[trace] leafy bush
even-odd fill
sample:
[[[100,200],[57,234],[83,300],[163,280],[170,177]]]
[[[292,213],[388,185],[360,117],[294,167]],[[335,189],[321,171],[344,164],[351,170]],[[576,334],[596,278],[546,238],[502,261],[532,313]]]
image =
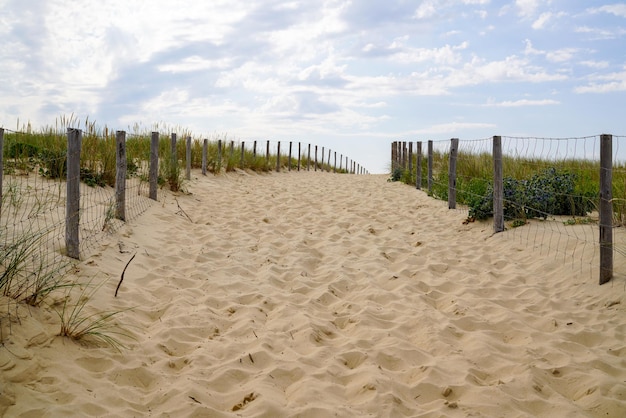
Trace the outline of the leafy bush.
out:
[[[396,167],[393,171],[393,172],[390,179],[388,180],[393,182],[400,181],[403,177],[404,172],[403,168],[399,167]]]
[[[594,209],[593,197],[595,191],[587,190],[584,195],[577,194],[577,178],[576,174],[550,167],[532,175],[529,179],[516,179],[509,177],[503,179],[503,201],[505,219],[547,218],[548,215],[568,215],[583,216]],[[493,215],[493,185],[490,182],[482,199],[477,199],[468,203],[470,217],[476,219],[485,219]]]

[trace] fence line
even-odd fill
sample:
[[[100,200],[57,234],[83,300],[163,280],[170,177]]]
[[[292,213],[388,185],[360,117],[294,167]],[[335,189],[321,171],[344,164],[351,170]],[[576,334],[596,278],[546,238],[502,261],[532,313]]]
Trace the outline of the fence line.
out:
[[[108,234],[120,228],[125,222],[137,218],[157,200],[159,187],[167,185],[173,190],[179,190],[184,180],[189,180],[191,168],[201,168],[204,175],[210,171],[215,173],[237,169],[250,169],[259,171],[302,170],[315,170],[356,174],[367,174],[366,170],[353,161],[348,165],[349,159],[340,154],[339,166],[330,166],[331,150],[311,167],[311,145],[289,143],[289,152],[281,151],[281,142],[271,141],[238,142],[194,140],[189,136],[175,133],[128,134],[124,131],[100,134],[90,128],[86,130],[70,128],[64,133],[51,130],[36,134],[0,128],[0,243],[0,294],[35,304],[44,296],[46,283],[57,283],[72,264],[71,260],[83,258]],[[6,280],[10,275],[17,277],[16,281]],[[264,144],[267,153],[261,152]]]
[[[618,154],[620,136],[600,135],[574,138],[499,137],[460,141],[454,138],[446,141],[428,141],[428,167],[424,169],[420,160],[422,142],[417,142],[417,156],[412,156],[412,145],[407,146],[407,142],[396,141],[391,144],[393,179],[402,179],[409,184],[415,182],[416,188],[421,189],[423,174],[427,175],[429,195],[447,201],[449,209],[455,209],[458,196],[461,203],[467,205],[468,219],[492,217],[494,233],[505,231],[505,220],[511,221],[513,226],[525,224],[527,218],[557,219],[561,215],[570,216],[564,221],[546,223],[542,231],[532,227],[514,228],[521,235],[525,231],[527,240],[546,244],[549,251],[563,252],[564,258],[595,241],[589,237],[598,234],[592,250],[599,255],[599,284],[607,283],[614,275],[614,254],[626,252],[614,242],[613,228],[626,224],[626,190],[622,187],[626,182],[626,174],[623,164],[613,162]],[[590,225],[591,234],[569,226],[580,223]],[[591,218],[590,214],[597,214],[597,220]],[[619,192],[619,197],[614,198],[614,191]],[[415,171],[412,163],[415,158]]]

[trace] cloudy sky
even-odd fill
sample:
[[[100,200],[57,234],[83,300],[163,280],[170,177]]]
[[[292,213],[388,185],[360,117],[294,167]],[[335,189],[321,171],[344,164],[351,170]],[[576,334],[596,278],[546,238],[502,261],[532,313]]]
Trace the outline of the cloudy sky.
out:
[[[373,173],[388,170],[390,142],[397,140],[477,139],[495,135],[563,137],[609,133],[626,135],[626,3],[616,0],[215,0],[200,1],[122,0],[0,0],[0,125],[14,130],[17,123],[30,120],[34,127],[53,125],[59,116],[73,114],[119,130],[140,123],[149,129],[156,123],[189,128],[198,136],[228,135],[232,140],[293,140],[325,146],[349,156]]]

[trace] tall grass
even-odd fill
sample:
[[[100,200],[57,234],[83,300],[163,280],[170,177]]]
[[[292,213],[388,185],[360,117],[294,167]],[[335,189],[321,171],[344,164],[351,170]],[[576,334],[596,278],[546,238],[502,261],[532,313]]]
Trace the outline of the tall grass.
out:
[[[591,207],[599,207],[600,162],[582,159],[574,159],[552,160],[536,158],[524,158],[504,155],[503,160],[503,177],[521,181],[530,179],[536,174],[552,167],[559,172],[572,174],[575,180],[574,189],[569,198],[587,201]],[[471,206],[486,196],[493,182],[493,163],[491,154],[459,152],[457,159],[457,203]],[[621,163],[613,166],[613,201],[614,223],[617,227],[626,225],[626,166]],[[447,153],[433,151],[433,186],[430,194],[435,198],[443,200],[448,200],[448,171],[449,157]],[[398,173],[393,176],[410,185],[415,185],[415,168],[412,173],[405,169],[400,168]],[[422,159],[422,188],[426,190],[427,182],[427,159]],[[416,158],[413,163],[414,168],[416,164]]]

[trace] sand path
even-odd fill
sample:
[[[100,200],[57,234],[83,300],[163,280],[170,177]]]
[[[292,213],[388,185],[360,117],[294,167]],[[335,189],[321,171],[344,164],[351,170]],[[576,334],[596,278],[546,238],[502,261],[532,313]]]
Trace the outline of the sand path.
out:
[[[187,186],[190,194],[166,195],[145,214],[110,236],[74,273],[82,282],[108,280],[92,299],[89,309],[127,309],[117,319],[137,340],[122,339],[130,347],[119,354],[110,348],[87,347],[56,336],[59,318],[44,309],[25,310],[0,353],[0,410],[5,416],[180,417],[361,417],[620,417],[626,414],[626,293],[624,276],[601,288],[590,270],[538,250],[507,232],[492,237],[490,224],[462,224],[467,213],[447,210],[447,206],[406,185],[387,182],[385,176],[334,175],[326,173],[236,174],[204,177],[196,176]],[[117,298],[112,297],[122,269],[135,252]]]

